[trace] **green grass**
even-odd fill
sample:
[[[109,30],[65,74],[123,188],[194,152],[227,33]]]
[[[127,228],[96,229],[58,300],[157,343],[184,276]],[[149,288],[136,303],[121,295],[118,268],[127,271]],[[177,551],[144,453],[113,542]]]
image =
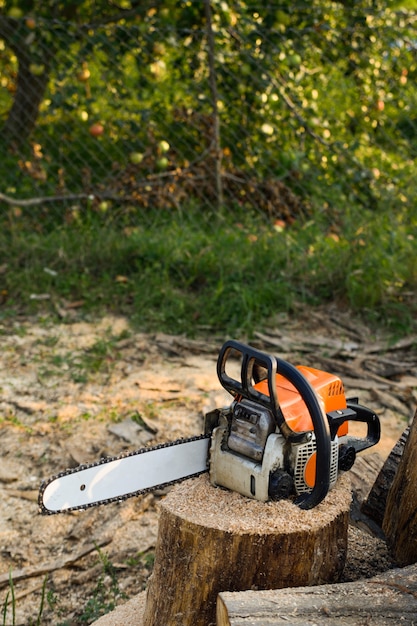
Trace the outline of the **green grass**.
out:
[[[77,303],[79,315],[98,316],[108,311],[128,315],[134,325],[144,331],[161,331],[191,335],[214,331],[233,335],[250,334],[279,313],[333,301],[341,302],[353,310],[391,327],[396,334],[411,330],[417,305],[414,294],[417,283],[417,220],[404,208],[395,212],[388,208],[386,212],[346,211],[333,222],[323,211],[318,211],[307,221],[278,229],[258,215],[227,215],[220,218],[190,209],[179,214],[161,216],[152,223],[126,227],[86,214],[77,223],[38,231],[26,228],[23,218],[0,232],[1,267],[0,290],[4,301],[0,308],[0,316],[4,318],[17,312],[27,314],[43,312],[53,316],[65,309],[66,303]],[[100,364],[110,355],[108,344],[96,348],[88,358]]]
[[[2,622],[2,626],[16,626],[16,600],[13,577],[11,567],[9,573],[9,588],[5,599],[1,608]],[[46,590],[48,576],[45,576],[43,583],[39,607],[36,621],[29,620],[28,626],[40,626],[45,605],[45,598],[49,599]]]
[[[114,609],[118,601],[127,597],[120,589],[116,569],[107,555],[97,546],[97,551],[102,570],[92,594],[88,599],[85,605],[80,611],[77,623],[84,624],[90,624]],[[59,600],[54,591],[53,586],[47,591],[48,581],[48,576],[44,577],[36,620],[29,619],[28,626],[41,626],[43,613],[47,603],[50,612],[60,614]],[[12,570],[9,570],[9,588],[4,601],[0,609],[2,622],[2,626],[16,626],[16,611],[17,605]],[[150,572],[153,565],[153,552],[144,556],[142,561]],[[58,626],[69,626],[70,622],[66,621],[58,623]],[[128,565],[133,568],[133,562]]]
[[[38,372],[38,376],[42,379],[54,376],[66,374],[70,377],[73,382],[84,383],[93,375],[99,373],[109,375],[116,360],[118,355],[117,348],[117,341],[127,336],[124,331],[120,336],[115,336],[109,333],[104,339],[99,339],[90,347],[77,352],[71,351],[63,353],[54,353],[47,357],[42,353],[38,358],[40,365]],[[54,346],[54,342],[46,340],[44,345]]]

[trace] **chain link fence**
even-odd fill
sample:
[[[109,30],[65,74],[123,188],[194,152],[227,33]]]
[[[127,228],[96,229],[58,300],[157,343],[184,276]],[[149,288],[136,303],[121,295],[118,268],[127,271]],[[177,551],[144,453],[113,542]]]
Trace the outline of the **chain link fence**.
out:
[[[209,212],[246,208],[259,210],[277,220],[294,221],[299,215],[308,216],[312,206],[331,216],[359,204],[375,210],[383,203],[397,210],[416,201],[414,179],[417,142],[416,89],[417,60],[416,11],[380,9],[376,3],[252,3],[240,1],[202,0],[160,3],[122,10],[117,14],[76,20],[52,19],[10,10],[0,18],[0,117],[2,158],[0,164],[0,218],[5,226],[24,217],[39,228],[73,219],[79,210],[90,210],[105,219],[128,221],[152,219],[163,210],[183,211],[190,207]]]

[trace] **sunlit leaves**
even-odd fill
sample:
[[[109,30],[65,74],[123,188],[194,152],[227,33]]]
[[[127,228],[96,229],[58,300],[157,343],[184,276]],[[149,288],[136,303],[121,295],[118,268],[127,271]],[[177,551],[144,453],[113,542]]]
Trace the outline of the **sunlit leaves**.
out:
[[[263,180],[279,178],[298,194],[319,204],[324,197],[336,208],[355,200],[376,207],[383,198],[401,200],[401,193],[410,199],[414,192],[400,187],[402,179],[410,180],[417,147],[416,89],[417,65],[413,11],[388,9],[385,3],[368,1],[336,3],[329,0],[284,0],[279,5],[261,0],[255,6],[244,0],[211,0],[212,18],[215,35],[215,66],[220,116],[222,148],[229,150],[223,164],[231,172]],[[212,140],[212,104],[208,82],[207,35],[203,1],[187,0],[96,2],[89,0],[58,0],[49,4],[38,0],[3,0],[5,13],[14,6],[20,11],[20,18],[13,18],[14,35],[30,57],[29,69],[35,77],[50,72],[49,85],[40,105],[39,133],[49,164],[61,157],[63,148],[56,140],[57,134],[70,142],[81,141],[82,150],[93,150],[94,171],[121,170],[132,153],[145,173],[157,172],[158,142],[165,139],[172,147],[168,162],[174,167],[186,167],[208,151]],[[7,89],[0,96],[3,112],[10,109],[17,83],[18,65],[9,38],[0,50],[1,86]],[[69,149],[68,158],[75,159],[75,165],[64,170],[71,183],[80,184],[82,177],[80,149]],[[105,122],[106,132],[91,146],[88,129],[92,124]]]

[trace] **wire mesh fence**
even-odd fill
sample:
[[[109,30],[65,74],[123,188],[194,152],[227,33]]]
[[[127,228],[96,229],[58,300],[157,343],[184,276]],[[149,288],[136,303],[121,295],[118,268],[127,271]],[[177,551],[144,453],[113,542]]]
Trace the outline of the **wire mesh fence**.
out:
[[[70,20],[47,9],[26,15],[17,2],[9,7],[5,0],[0,18],[0,116],[2,158],[0,164],[0,218],[6,228],[13,220],[28,219],[39,227],[75,219],[79,210],[93,211],[104,219],[131,221],[154,218],[162,210],[184,210],[192,206],[207,212],[247,208],[262,211],[276,219],[290,221],[309,214],[312,207],[330,215],[359,204],[377,210],[382,203],[398,210],[415,202],[414,161],[417,145],[416,99],[417,43],[414,33],[417,12],[410,10],[393,10],[366,2],[318,2],[276,3],[215,0],[125,4],[128,8],[101,12],[99,17],[86,10]]]

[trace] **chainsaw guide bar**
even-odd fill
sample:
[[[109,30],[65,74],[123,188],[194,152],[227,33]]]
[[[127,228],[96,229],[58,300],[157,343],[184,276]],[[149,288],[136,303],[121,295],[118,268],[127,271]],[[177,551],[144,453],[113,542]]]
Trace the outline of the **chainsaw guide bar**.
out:
[[[205,434],[148,447],[116,456],[104,458],[90,464],[83,464],[75,468],[65,470],[42,482],[39,492],[38,503],[42,514],[50,515],[83,510],[100,505],[123,501],[129,498],[141,495],[179,483],[186,479],[196,477],[208,471],[208,457],[210,434]],[[155,461],[153,470],[157,471],[160,482],[156,485],[152,472],[152,457]],[[100,496],[100,480],[105,477],[105,495]],[[73,500],[81,503],[76,505],[67,504]]]

